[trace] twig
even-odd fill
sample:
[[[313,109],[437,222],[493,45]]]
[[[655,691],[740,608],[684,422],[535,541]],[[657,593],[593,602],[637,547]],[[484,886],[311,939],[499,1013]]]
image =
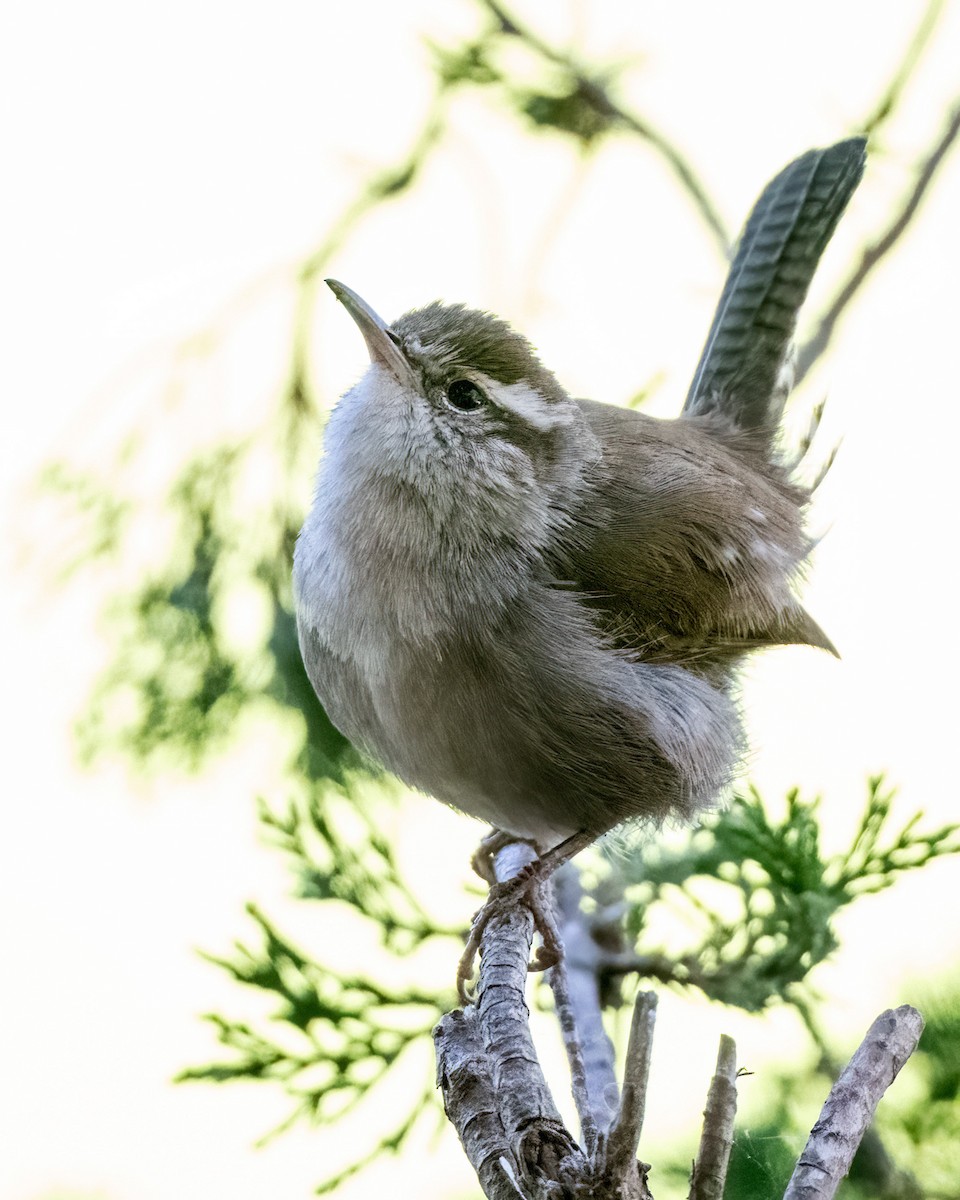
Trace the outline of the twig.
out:
[[[653,992],[641,992],[637,997],[633,1011],[624,1076],[623,1093],[619,1113],[610,1133],[606,1156],[607,1171],[614,1178],[623,1177],[636,1157],[645,1114],[647,1086],[652,1052],[653,1032],[656,1017],[657,997]]]
[[[550,985],[554,993],[557,1016],[561,1031],[571,1076],[571,1088],[580,1123],[582,1145],[588,1156],[592,1156],[596,1148],[599,1129],[597,1120],[591,1107],[583,1055],[568,989],[565,963],[563,958],[550,970]]]
[[[563,1159],[577,1153],[576,1145],[563,1124],[539,1064],[529,1028],[529,1012],[524,997],[533,932],[533,917],[527,905],[521,904],[488,922],[481,939],[481,963],[476,1006],[484,1047],[493,1060],[493,1077],[504,1127],[512,1142],[523,1173],[541,1174],[554,1179],[559,1176]],[[526,843],[512,843],[495,856],[494,867],[498,881],[504,882],[516,875],[535,855]]]
[[[630,953],[611,953],[603,956],[598,968],[604,973],[615,976],[636,973],[639,979],[651,979],[663,983],[697,987],[705,992],[711,981],[710,975],[702,971],[692,956],[672,960],[663,954],[638,955]]]
[[[922,162],[913,187],[887,229],[874,243],[863,250],[859,261],[818,324],[815,331],[798,353],[794,386],[798,386],[829,346],[839,319],[871,272],[899,240],[913,218],[937,171],[960,132],[960,101],[954,107],[938,140]]]
[[[555,968],[551,970],[548,979],[556,998],[558,1014],[566,1007],[576,1036],[583,1069],[586,1105],[596,1129],[606,1133],[617,1111],[619,1099],[613,1046],[604,1028],[598,981],[598,969],[601,953],[588,928],[588,919],[581,909],[582,890],[578,871],[573,864],[566,864],[554,877],[554,891],[560,918],[560,939],[564,948],[564,959],[561,969],[565,991],[564,1000],[557,994]]]
[[[880,1100],[916,1047],[923,1027],[922,1017],[914,1008],[905,1005],[895,1010],[887,1010],[876,1019],[828,1096],[784,1194],[784,1200],[831,1200],[841,1180],[845,1177]]]
[[[896,108],[904,88],[917,65],[939,19],[943,9],[943,0],[930,0],[913,37],[904,52],[901,63],[877,105],[863,124],[862,131],[870,135],[874,135]]]
[[[728,258],[731,248],[731,239],[720,215],[690,163],[666,137],[646,121],[622,107],[596,77],[586,74],[572,57],[550,46],[531,31],[520,24],[498,0],[479,0],[497,21],[501,33],[518,38],[546,59],[567,71],[576,84],[579,93],[597,113],[648,142],[664,159],[688,196],[715,240],[722,255]]]
[[[689,1200],[722,1200],[728,1165],[733,1142],[733,1127],[737,1104],[736,1081],[737,1071],[735,1042],[728,1035],[721,1035],[715,1075],[709,1087],[698,1154],[691,1174]]]

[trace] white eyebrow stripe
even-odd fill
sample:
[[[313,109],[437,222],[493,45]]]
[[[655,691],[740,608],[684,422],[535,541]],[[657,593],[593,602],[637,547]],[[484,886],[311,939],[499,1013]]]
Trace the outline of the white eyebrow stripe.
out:
[[[523,381],[506,386],[490,380],[485,387],[496,404],[526,423],[539,432],[546,433],[556,428],[571,424],[573,414],[564,406],[548,401],[538,392]]]

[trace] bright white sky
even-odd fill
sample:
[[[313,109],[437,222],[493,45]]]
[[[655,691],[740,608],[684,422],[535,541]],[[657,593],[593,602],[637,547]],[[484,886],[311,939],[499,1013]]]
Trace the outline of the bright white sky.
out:
[[[0,860],[5,980],[1,1193],[14,1200],[306,1197],[335,1152],[330,1141],[301,1131],[260,1152],[251,1143],[285,1114],[285,1102],[262,1088],[171,1088],[172,1074],[213,1054],[197,1012],[238,1009],[237,992],[194,955],[196,946],[220,952],[248,932],[241,906],[250,896],[309,936],[308,915],[286,902],[283,866],[258,844],[251,783],[268,772],[272,748],[249,747],[202,782],[163,784],[147,799],[118,769],[83,775],[74,764],[69,729],[108,650],[96,628],[97,593],[51,586],[50,573],[65,542],[28,489],[40,466],[70,453],[95,466],[117,435],[159,410],[177,341],[204,327],[243,286],[280,267],[239,319],[240,331],[213,361],[178,372],[184,402],[171,421],[203,438],[266,409],[286,352],[284,270],[313,247],[371,168],[396,161],[410,143],[431,92],[422,35],[447,44],[476,25],[468,0],[250,5],[178,0],[159,6],[95,2],[8,4],[0,20],[5,178],[2,239],[7,338],[0,367],[6,417],[0,446],[8,585],[3,591],[6,810]],[[840,330],[838,347],[803,398],[830,393],[826,441],[845,439],[817,512],[825,538],[808,591],[809,606],[843,652],[843,662],[802,650],[772,653],[754,670],[747,694],[755,751],[752,776],[773,796],[795,783],[824,793],[838,847],[861,809],[865,773],[882,769],[900,786],[903,817],[922,806],[936,822],[957,816],[954,749],[958,663],[955,507],[958,155],[948,164],[913,229]],[[413,198],[367,221],[332,267],[388,317],[438,295],[497,310],[517,321],[573,392],[618,400],[663,369],[657,411],[674,412],[698,353],[723,273],[711,246],[659,162],[633,141],[612,144],[585,170],[556,138],[532,144],[472,95],[456,105],[453,132]],[[797,152],[847,135],[871,108],[917,21],[920,7],[812,0],[799,11],[757,1],[638,6],[603,2],[521,5],[543,35],[579,46],[586,58],[636,63],[625,84],[630,104],[676,138],[709,182],[730,225],[740,222],[764,181]],[[912,997],[904,981],[958,959],[957,863],[944,862],[850,915],[842,958],[821,974],[838,1038],[852,1039],[883,1006]],[[820,298],[909,182],[909,165],[940,127],[957,78],[960,12],[952,6],[824,266]],[[734,1033],[747,1062],[775,1061],[797,1029],[781,1018],[750,1022],[664,998],[653,1137],[699,1109],[720,1029]],[[450,1141],[358,1181],[343,1195],[426,1194],[425,1156],[439,1197],[471,1193],[470,1177]],[[315,357],[326,394],[341,392],[362,368],[364,348],[341,311],[319,298]],[[465,863],[475,827],[424,800],[411,800],[407,840],[448,838],[451,863]],[[433,886],[470,910],[452,866]],[[691,1084],[693,1104],[673,1100],[678,1072]]]

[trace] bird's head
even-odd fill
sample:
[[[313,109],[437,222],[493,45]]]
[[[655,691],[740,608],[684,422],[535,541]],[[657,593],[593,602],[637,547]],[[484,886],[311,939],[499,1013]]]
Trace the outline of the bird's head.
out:
[[[358,474],[372,475],[404,491],[412,490],[444,527],[474,525],[478,534],[518,537],[537,543],[578,493],[585,464],[596,456],[596,447],[579,408],[540,361],[529,343],[500,318],[460,306],[435,303],[408,313],[389,325],[363,300],[343,283],[326,281],[353,318],[365,340],[372,363],[361,381],[343,397],[331,418],[325,439],[327,460],[338,459]]]

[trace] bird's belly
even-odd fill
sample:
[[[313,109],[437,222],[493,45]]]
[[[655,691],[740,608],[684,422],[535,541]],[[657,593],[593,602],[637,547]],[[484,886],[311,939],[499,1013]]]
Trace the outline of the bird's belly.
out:
[[[547,848],[578,831],[580,825],[565,812],[561,783],[555,769],[501,696],[491,698],[486,688],[469,678],[450,679],[442,664],[420,665],[411,671],[401,670],[394,676],[383,677],[371,703],[377,714],[370,727],[369,752],[404,781],[464,813]]]
[[[555,772],[544,759],[543,748],[529,744],[522,725],[508,709],[495,683],[442,656],[424,652],[414,655],[394,644],[360,662],[333,652],[312,627],[300,627],[301,646],[308,674],[330,720],[359,750],[410,785],[475,818],[549,848],[581,828],[564,809]]]
[[[364,642],[362,658],[334,652],[311,627],[301,628],[301,642],[309,676],[333,724],[362,751],[409,784],[474,817],[548,847],[581,830],[600,835],[625,820],[691,816],[699,807],[713,802],[728,781],[739,747],[738,717],[726,690],[675,665],[634,662],[608,650],[581,617],[565,631],[555,620],[538,633],[519,606],[510,619],[528,624],[496,630],[497,636],[412,643],[396,636]],[[559,612],[577,602],[564,593],[544,598]],[[523,659],[509,647],[523,645]]]

